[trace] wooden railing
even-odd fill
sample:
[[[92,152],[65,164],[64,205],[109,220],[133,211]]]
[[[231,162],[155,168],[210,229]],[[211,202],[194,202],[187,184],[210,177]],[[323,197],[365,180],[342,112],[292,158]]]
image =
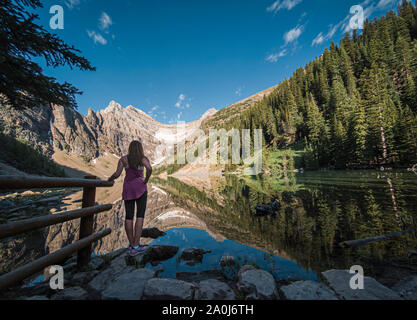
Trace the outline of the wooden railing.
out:
[[[16,284],[27,278],[41,271],[47,267],[61,262],[77,251],[77,266],[80,268],[88,265],[92,252],[92,243],[110,234],[112,229],[105,229],[93,235],[94,215],[110,210],[113,206],[110,204],[100,205],[96,205],[95,200],[97,187],[111,187],[115,183],[99,180],[93,176],[88,176],[83,179],[49,178],[35,177],[0,176],[0,190],[23,190],[45,188],[59,188],[63,187],[74,188],[83,188],[82,209],[74,210],[46,216],[33,218],[15,222],[12,222],[0,225],[0,240],[6,238],[14,236],[38,229],[77,219],[81,219],[80,223],[79,240],[72,244],[17,269],[0,277],[0,290]]]

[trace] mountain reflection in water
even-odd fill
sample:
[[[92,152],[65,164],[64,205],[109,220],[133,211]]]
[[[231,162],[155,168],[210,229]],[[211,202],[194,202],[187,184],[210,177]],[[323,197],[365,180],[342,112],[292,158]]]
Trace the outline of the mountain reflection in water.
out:
[[[417,175],[412,172],[400,171],[381,172],[373,171],[324,171],[301,174],[289,173],[283,176],[265,176],[239,178],[235,176],[218,177],[211,190],[188,184],[172,177],[165,179],[153,178],[149,193],[145,224],[146,228],[156,227],[168,234],[156,240],[144,239],[144,243],[179,245],[179,255],[184,248],[199,248],[213,251],[204,257],[202,264],[190,267],[175,257],[163,263],[166,269],[160,276],[175,277],[175,272],[196,272],[204,270],[219,269],[219,262],[223,255],[233,256],[240,263],[246,260],[274,273],[278,280],[291,278],[316,280],[319,273],[331,269],[347,269],[358,264],[363,266],[367,275],[373,275],[374,262],[407,261],[408,252],[417,250],[417,237],[415,232],[400,237],[369,244],[353,249],[343,249],[338,246],[338,242],[382,235],[409,229],[417,224]],[[74,221],[51,227],[24,239],[10,241],[0,252],[3,258],[0,264],[0,273],[6,273],[43,255],[45,251],[50,253],[76,240],[79,230],[79,221]],[[113,228],[112,234],[94,244],[94,254],[105,254],[128,245],[124,230],[124,207],[122,201],[117,201],[112,211],[95,216],[95,229]],[[275,216],[255,217],[253,213],[257,204],[270,202],[276,198],[282,203],[279,210]],[[7,254],[18,244],[21,248],[18,255]]]
[[[345,269],[357,264],[363,265],[367,274],[372,274],[372,262],[406,261],[408,252],[417,248],[416,232],[396,238],[373,243],[354,249],[343,249],[338,246],[338,242],[382,235],[409,229],[417,224],[417,175],[411,172],[403,171],[380,172],[376,171],[320,171],[301,174],[290,173],[285,179],[267,176],[238,178],[234,176],[221,177],[214,190],[202,190],[171,177],[166,180],[154,178],[154,183],[172,195],[176,204],[198,216],[205,224],[209,232],[219,234],[227,239],[297,263],[301,270],[312,270],[317,273],[331,269]],[[256,205],[272,201],[275,197],[283,204],[276,215],[258,218],[253,215]],[[256,263],[261,264],[263,258],[257,257]]]
[[[272,272],[276,279],[301,279],[317,281],[316,275],[310,270],[305,270],[293,261],[278,257],[273,257],[260,250],[249,247],[230,240],[225,240],[221,242],[217,241],[210,236],[206,231],[193,229],[178,228],[169,230],[165,236],[153,241],[152,245],[162,244],[167,245],[175,245],[180,247],[179,253],[174,257],[169,260],[162,263],[165,269],[160,275],[160,277],[175,278],[177,272],[197,272],[211,270],[220,270],[219,263],[223,256],[232,256],[241,265],[245,263],[253,263],[265,270]],[[180,261],[179,257],[183,248],[199,248],[212,251],[204,256],[202,264],[197,264],[194,266],[188,266],[185,261]]]

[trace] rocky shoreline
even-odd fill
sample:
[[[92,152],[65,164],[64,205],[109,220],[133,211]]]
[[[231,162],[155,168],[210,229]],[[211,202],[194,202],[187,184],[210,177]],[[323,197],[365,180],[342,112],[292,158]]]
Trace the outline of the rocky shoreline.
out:
[[[65,277],[65,289],[58,292],[50,289],[48,280],[32,287],[15,288],[3,294],[1,299],[36,300],[417,300],[417,276],[406,278],[390,289],[369,277],[365,277],[365,290],[352,290],[349,285],[352,276],[348,270],[331,270],[321,273],[321,282],[307,281],[277,281],[272,274],[253,265],[239,266],[233,257],[223,257],[219,264],[219,270],[209,270],[196,273],[190,273],[186,272],[178,273],[176,279],[160,278],[159,275],[164,269],[160,262],[173,258],[179,252],[179,246],[155,245],[149,247],[145,252],[133,258],[126,255],[126,248],[101,256],[94,257],[87,268],[83,270],[77,270],[75,257],[70,258],[64,265]],[[193,263],[199,263],[204,255],[210,252],[196,248],[187,248],[182,251],[178,259]],[[228,276],[226,271],[234,267],[236,272],[234,277]],[[155,270],[145,266],[155,266]]]

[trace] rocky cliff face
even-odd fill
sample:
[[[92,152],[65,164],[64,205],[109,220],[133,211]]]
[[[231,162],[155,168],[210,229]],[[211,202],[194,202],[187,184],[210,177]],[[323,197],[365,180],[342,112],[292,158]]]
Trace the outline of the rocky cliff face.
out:
[[[154,161],[158,163],[157,157],[163,157],[163,154],[156,155],[155,151],[158,146],[162,144],[170,143],[173,137],[177,137],[177,129],[176,125],[167,125],[157,122],[148,115],[140,110],[131,106],[124,108],[119,104],[114,101],[112,101],[107,108],[99,112],[95,112],[90,109],[86,117],[82,116],[78,112],[58,106],[53,106],[52,110],[52,134],[54,147],[68,152],[72,152],[82,156],[88,161],[105,153],[112,153],[118,155],[126,154],[131,141],[141,139],[144,145],[146,154]],[[195,130],[199,128],[203,120],[216,112],[216,110],[212,109],[199,120],[189,123],[185,125],[185,134],[182,138],[192,134]]]
[[[23,110],[14,110],[0,105],[0,132],[2,132],[13,137],[30,141],[32,145],[37,146],[45,154],[49,156],[53,153],[51,129],[51,124],[52,110],[47,106],[43,106],[31,109]]]
[[[200,127],[202,122],[215,113],[215,109],[209,110],[200,120],[185,124],[181,130],[185,129],[183,134],[177,133],[177,125],[166,125],[158,122],[142,111],[132,106],[124,108],[113,100],[107,108],[99,112],[95,112],[90,108],[87,116],[83,116],[75,110],[56,105],[40,107],[28,110],[18,111],[4,107],[0,107],[0,131],[17,138],[28,140],[42,150],[46,155],[51,156],[55,150],[61,150],[70,153],[74,153],[89,161],[106,153],[118,155],[127,154],[129,143],[134,140],[142,140],[147,156],[157,164],[166,154],[155,153],[156,148],[161,145],[174,142],[177,138],[184,139]]]

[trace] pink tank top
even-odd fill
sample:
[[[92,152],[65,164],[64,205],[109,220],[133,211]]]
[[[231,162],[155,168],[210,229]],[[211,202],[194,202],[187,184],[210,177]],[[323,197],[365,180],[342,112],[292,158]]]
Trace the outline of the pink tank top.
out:
[[[147,190],[147,185],[143,183],[144,177],[144,170],[142,169],[137,170],[126,167],[126,175],[124,180],[122,198],[124,200],[135,200],[140,198]]]

